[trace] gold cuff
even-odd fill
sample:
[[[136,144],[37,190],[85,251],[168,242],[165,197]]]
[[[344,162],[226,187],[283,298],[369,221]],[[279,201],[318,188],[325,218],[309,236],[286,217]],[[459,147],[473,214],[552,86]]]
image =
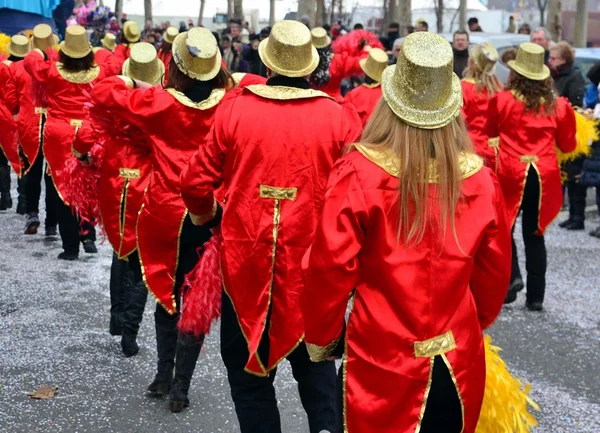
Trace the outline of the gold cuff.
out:
[[[415,356],[416,358],[420,358],[424,357],[428,358],[444,354],[452,350],[456,349],[456,344],[451,330],[443,334],[421,342],[414,342]]]
[[[340,342],[340,338],[337,339],[325,346],[320,346],[310,343],[306,343],[307,350],[309,354],[310,359],[314,362],[319,362],[326,361],[327,359],[335,349]]]
[[[195,215],[191,213],[189,213],[191,220],[194,225],[202,225],[215,218],[217,211],[217,202],[215,199],[213,202],[213,207],[211,211],[209,213],[201,215]]]

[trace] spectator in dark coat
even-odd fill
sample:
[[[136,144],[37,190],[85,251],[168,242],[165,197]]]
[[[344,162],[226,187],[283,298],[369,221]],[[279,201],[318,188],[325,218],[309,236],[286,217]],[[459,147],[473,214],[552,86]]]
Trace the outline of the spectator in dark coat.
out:
[[[462,78],[463,73],[467,66],[469,57],[469,34],[465,31],[456,31],[453,36],[453,41],[452,46],[454,54],[454,73],[460,78]]]

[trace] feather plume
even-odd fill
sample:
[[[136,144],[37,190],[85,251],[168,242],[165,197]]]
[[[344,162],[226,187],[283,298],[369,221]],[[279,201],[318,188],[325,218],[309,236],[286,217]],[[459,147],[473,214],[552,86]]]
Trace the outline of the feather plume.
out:
[[[351,56],[356,57],[360,55],[362,50],[365,45],[369,45],[373,48],[379,48],[384,49],[384,48],[379,39],[375,34],[364,30],[355,30],[337,38],[332,44],[332,46],[334,53],[339,54],[345,53]]]

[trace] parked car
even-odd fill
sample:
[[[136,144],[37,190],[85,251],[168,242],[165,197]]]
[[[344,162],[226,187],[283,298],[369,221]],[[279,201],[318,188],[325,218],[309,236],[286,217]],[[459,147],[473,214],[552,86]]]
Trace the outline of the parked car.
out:
[[[575,64],[581,71],[588,84],[590,82],[587,78],[587,74],[591,68],[594,64],[600,61],[600,48],[575,48],[575,58],[576,56]]]

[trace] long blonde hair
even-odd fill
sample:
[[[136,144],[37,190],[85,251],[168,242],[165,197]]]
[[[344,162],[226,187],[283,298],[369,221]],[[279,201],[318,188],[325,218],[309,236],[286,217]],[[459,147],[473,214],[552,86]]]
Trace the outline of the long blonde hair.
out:
[[[459,158],[462,151],[472,151],[473,147],[467,133],[462,115],[460,115],[448,125],[438,129],[426,130],[410,126],[397,117],[382,97],[376,108],[362,135],[361,143],[371,148],[390,151],[392,155],[397,157],[400,163],[400,172],[398,176],[399,212],[398,241],[402,240],[407,246],[415,246],[421,242],[427,229],[431,224],[431,215],[429,197],[430,177],[435,176],[437,185],[437,199],[440,211],[438,221],[440,233],[444,239],[448,220],[450,220],[455,240],[459,246],[455,224],[455,212],[461,193],[462,178]]]
[[[463,73],[463,77],[474,81],[478,92],[482,93],[485,88],[487,91],[487,97],[490,98],[498,92],[502,91],[504,87],[502,83],[493,69],[494,64],[481,70],[475,62],[470,59],[469,60],[467,67]]]

